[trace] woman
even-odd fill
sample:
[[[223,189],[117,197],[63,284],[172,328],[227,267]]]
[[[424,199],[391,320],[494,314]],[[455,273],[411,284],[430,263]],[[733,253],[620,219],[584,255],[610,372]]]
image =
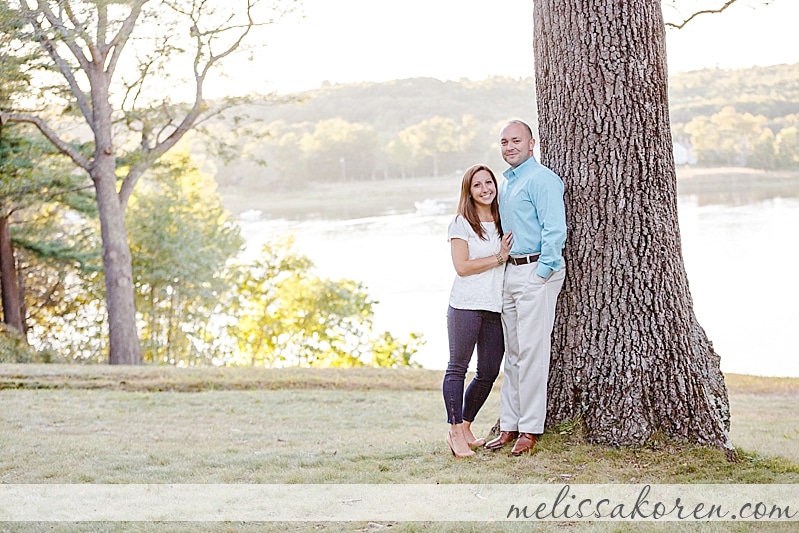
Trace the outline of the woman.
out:
[[[472,449],[483,445],[486,440],[475,438],[470,427],[476,415],[485,402],[498,375],[504,351],[504,340],[500,314],[502,307],[503,266],[508,257],[512,242],[511,234],[502,235],[497,197],[497,181],[492,171],[485,165],[475,165],[467,170],[463,177],[458,210],[448,230],[452,259],[457,275],[451,290],[447,319],[450,358],[443,382],[443,394],[450,428],[446,440],[455,456],[460,458],[474,455]],[[477,347],[477,367],[475,376],[464,393],[464,381],[475,346]]]

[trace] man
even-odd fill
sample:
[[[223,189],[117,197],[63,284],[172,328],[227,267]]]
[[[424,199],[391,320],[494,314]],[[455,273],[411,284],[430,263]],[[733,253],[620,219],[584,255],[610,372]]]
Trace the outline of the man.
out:
[[[532,154],[535,143],[530,127],[526,123],[513,120],[501,129],[501,149],[503,158],[511,167],[503,173],[506,179],[500,186],[499,196],[501,221],[504,232],[512,234],[512,246],[505,270],[502,317],[506,349],[500,409],[500,436],[485,444],[487,449],[497,450],[516,440],[511,452],[515,457],[530,451],[544,430],[547,404],[547,386],[550,360],[551,334],[554,322],[556,301],[565,277],[565,268],[562,252],[566,237],[565,208],[563,198],[564,183],[555,173],[538,163]]]

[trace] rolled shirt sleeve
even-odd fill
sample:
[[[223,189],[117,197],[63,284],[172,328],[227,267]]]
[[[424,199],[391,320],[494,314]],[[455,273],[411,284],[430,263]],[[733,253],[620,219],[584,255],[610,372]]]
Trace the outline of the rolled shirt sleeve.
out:
[[[563,198],[563,184],[561,179],[552,172],[544,172],[531,181],[532,195],[538,220],[541,228],[541,245],[540,256],[537,268],[537,274],[546,279],[554,271],[559,271],[563,266],[562,250],[564,246],[566,237],[566,227],[565,210]]]

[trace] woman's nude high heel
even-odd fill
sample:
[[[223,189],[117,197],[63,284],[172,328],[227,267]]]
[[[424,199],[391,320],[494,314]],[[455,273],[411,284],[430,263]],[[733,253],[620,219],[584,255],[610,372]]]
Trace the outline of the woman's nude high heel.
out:
[[[485,445],[486,441],[484,438],[476,438],[471,431],[470,426],[471,422],[463,421],[463,433],[469,447],[473,449],[475,448],[479,448]]]
[[[454,456],[461,458],[469,457],[475,455],[475,451],[472,451],[464,436],[461,423],[460,424],[452,425],[450,431],[447,433],[446,440]]]

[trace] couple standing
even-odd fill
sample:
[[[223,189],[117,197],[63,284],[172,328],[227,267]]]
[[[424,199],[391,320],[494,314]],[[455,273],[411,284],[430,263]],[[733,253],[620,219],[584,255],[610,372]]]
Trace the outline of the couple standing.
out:
[[[453,263],[457,273],[451,292],[447,317],[450,357],[443,384],[443,392],[450,429],[445,439],[456,457],[474,456],[472,449],[481,446],[495,451],[514,442],[511,454],[517,456],[531,450],[544,430],[546,411],[551,339],[557,297],[566,275],[562,254],[566,233],[563,182],[555,173],[538,163],[533,156],[534,141],[531,129],[525,122],[513,120],[501,129],[501,156],[511,167],[503,173],[506,179],[499,186],[493,173],[486,165],[476,165],[467,170],[463,178],[457,214],[448,230]],[[500,400],[500,436],[488,442],[474,437],[470,426],[489,395],[505,353],[504,375]],[[477,367],[475,376],[464,393],[465,377],[475,346],[477,350]]]

